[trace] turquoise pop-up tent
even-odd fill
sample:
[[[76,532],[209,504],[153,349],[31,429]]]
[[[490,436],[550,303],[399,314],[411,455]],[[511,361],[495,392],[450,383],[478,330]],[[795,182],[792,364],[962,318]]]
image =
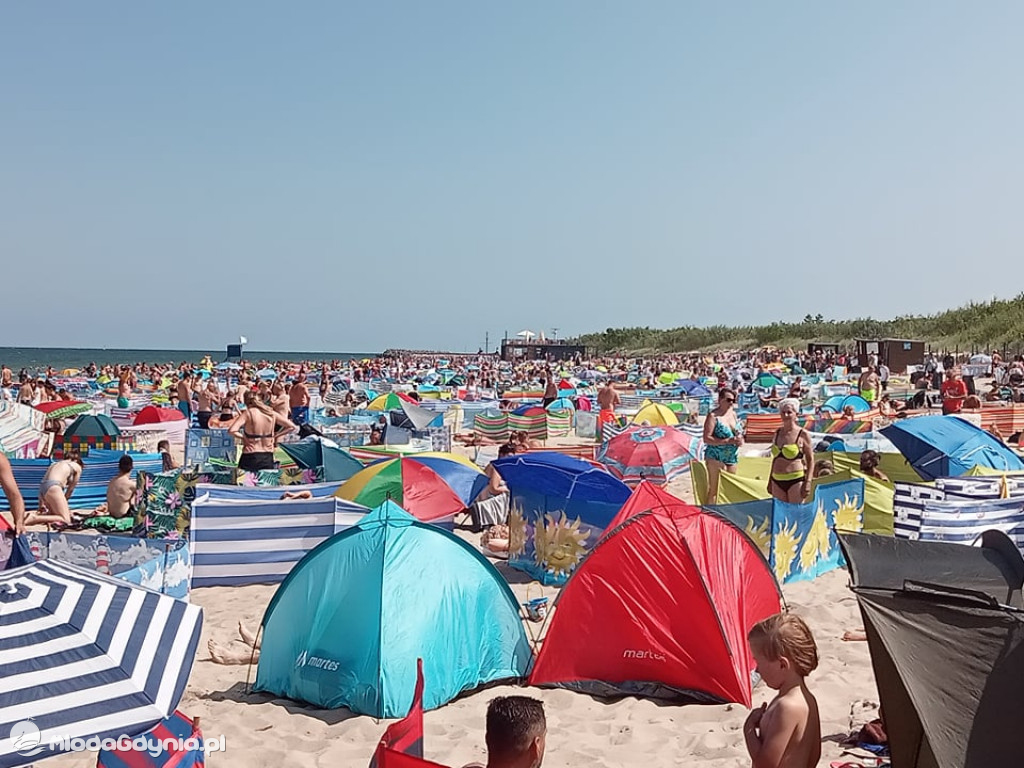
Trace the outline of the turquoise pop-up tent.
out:
[[[358,524],[328,539],[303,558],[280,586],[263,617],[263,644],[254,688],[326,708],[347,707],[357,713],[387,718],[403,716],[409,709],[416,680],[416,659],[423,658],[426,686],[423,697],[424,709],[440,707],[462,692],[492,681],[525,676],[531,655],[515,597],[499,573],[477,550],[442,528],[420,522],[389,500],[365,516]]]

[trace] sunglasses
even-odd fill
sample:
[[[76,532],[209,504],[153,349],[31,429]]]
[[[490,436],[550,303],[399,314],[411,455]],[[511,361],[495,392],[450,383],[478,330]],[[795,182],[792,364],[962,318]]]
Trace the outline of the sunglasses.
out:
[[[732,397],[727,397],[723,399],[726,401],[724,402],[732,403],[736,402],[736,398]]]

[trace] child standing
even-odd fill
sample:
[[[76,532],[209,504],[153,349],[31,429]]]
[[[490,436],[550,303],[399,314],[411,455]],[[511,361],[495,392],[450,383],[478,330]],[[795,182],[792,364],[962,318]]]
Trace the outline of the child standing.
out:
[[[803,620],[793,614],[777,614],[756,624],[748,636],[758,673],[768,686],[779,692],[770,703],[753,710],[745,722],[744,733],[747,748],[752,760],[752,768],[814,768],[820,759],[821,749],[820,723],[817,701],[806,687],[804,678],[818,666],[817,648],[811,632]]]

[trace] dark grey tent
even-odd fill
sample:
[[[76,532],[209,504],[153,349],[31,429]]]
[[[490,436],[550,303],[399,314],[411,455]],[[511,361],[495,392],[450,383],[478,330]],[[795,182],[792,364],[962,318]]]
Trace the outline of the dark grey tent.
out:
[[[314,469],[319,466],[324,466],[324,481],[345,481],[364,468],[363,464],[332,442],[315,435],[293,443],[281,443],[280,448],[293,459],[299,467],[306,469]]]
[[[863,616],[894,768],[977,768],[1020,764],[1019,707],[1024,670],[1024,612],[1020,611],[1024,561],[1006,534],[989,530],[977,548],[953,543],[912,541],[860,534],[839,534]]]

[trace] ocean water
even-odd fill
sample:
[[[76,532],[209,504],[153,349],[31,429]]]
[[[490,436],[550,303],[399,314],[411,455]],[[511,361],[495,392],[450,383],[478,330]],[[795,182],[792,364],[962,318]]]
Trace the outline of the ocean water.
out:
[[[217,363],[225,358],[224,348],[216,350],[174,350],[51,348],[0,347],[0,363],[10,368],[16,376],[23,367],[33,372],[52,366],[58,371],[70,368],[81,368],[93,362],[100,366],[107,364],[162,363],[160,364],[188,362],[198,364],[207,354]],[[254,361],[262,360],[277,361],[322,361],[360,359],[377,356],[378,352],[273,352],[245,350],[244,358]]]

